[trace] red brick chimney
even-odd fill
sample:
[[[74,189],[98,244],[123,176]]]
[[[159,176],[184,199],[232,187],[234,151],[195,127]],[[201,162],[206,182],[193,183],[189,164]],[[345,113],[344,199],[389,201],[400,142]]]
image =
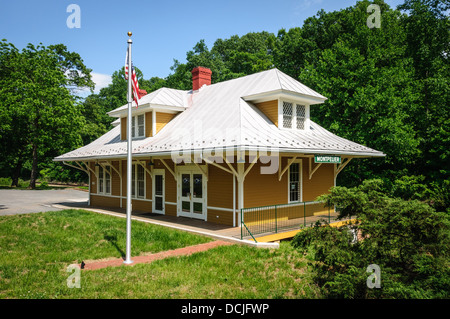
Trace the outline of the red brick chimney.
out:
[[[200,66],[195,68],[192,71],[193,91],[199,90],[203,85],[210,85],[211,83],[211,76],[212,72],[209,68],[201,67]]]
[[[141,98],[146,95],[147,95],[147,91],[145,90],[139,89],[139,98]]]

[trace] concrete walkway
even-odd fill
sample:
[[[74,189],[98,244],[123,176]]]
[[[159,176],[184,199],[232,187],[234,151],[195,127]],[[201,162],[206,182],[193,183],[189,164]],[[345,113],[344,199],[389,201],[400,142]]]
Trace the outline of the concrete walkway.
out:
[[[214,242],[205,243],[192,246],[185,247],[173,250],[165,251],[153,254],[141,256],[135,256],[130,259],[134,262],[130,264],[124,264],[122,257],[109,260],[87,261],[83,261],[83,263],[79,265],[80,268],[86,270],[93,270],[105,268],[109,267],[126,266],[130,266],[138,264],[146,263],[150,263],[154,261],[170,257],[183,256],[187,256],[196,253],[201,252],[220,246],[228,245],[232,245],[232,243],[224,241],[212,241]]]

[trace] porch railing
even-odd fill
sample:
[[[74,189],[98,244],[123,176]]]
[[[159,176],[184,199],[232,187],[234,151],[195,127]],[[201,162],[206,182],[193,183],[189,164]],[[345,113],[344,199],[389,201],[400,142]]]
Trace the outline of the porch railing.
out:
[[[251,236],[256,242],[255,235],[275,233],[292,229],[297,229],[308,224],[313,223],[319,219],[327,218],[329,223],[331,219],[331,212],[335,210],[324,206],[324,202],[310,201],[305,202],[300,202],[285,204],[246,208],[241,208],[241,239]]]

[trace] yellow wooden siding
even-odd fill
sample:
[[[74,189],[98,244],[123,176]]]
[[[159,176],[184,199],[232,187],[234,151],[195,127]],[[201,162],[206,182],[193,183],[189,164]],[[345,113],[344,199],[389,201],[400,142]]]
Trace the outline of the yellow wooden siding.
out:
[[[105,196],[93,194],[91,194],[90,197],[90,205],[93,206],[103,207],[114,208],[118,208],[120,205],[120,198]]]
[[[233,226],[233,213],[231,212],[224,211],[211,209],[207,209],[207,221],[210,222],[220,224]]]
[[[259,103],[255,103],[255,106],[260,110],[278,127],[278,100],[271,100],[273,101],[268,101]]]
[[[123,117],[120,119],[121,125],[121,140],[126,140],[127,138],[127,117]]]
[[[145,136],[147,137],[151,137],[152,135],[152,112],[146,112],[145,115]]]
[[[165,203],[165,215],[172,216],[176,216],[177,214],[177,206],[175,205]]]
[[[176,116],[176,114],[172,114],[166,113],[156,112],[156,134],[168,123]]]
[[[132,207],[133,211],[148,212],[152,212],[152,202],[148,201],[145,201],[137,199],[132,199]]]
[[[252,168],[246,177],[244,183],[244,207],[256,207],[286,203],[288,199],[287,174],[284,174],[280,182],[278,179],[278,173],[272,174],[261,174],[260,170],[261,166],[267,166],[270,164],[262,164],[258,161]],[[245,170],[251,164],[245,164]]]
[[[322,164],[312,176],[311,181],[309,178],[309,160],[305,158],[303,161],[303,201],[315,201],[318,196],[324,194],[328,193],[330,188],[334,185],[334,164]],[[318,165],[313,163],[312,163],[314,165]]]
[[[208,206],[226,208],[232,208],[233,200],[233,175],[223,170],[212,165],[209,165],[208,170],[207,196]]]

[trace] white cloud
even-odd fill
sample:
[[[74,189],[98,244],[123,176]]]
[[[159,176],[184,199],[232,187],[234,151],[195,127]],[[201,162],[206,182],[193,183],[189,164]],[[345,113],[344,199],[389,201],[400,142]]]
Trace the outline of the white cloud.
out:
[[[112,83],[112,80],[111,75],[103,74],[92,72],[91,75],[92,75],[92,79],[95,84],[94,94],[95,93],[99,93],[100,89],[101,89],[108,86],[108,85]]]
[[[108,86],[108,85],[112,83],[112,80],[111,75],[104,74],[93,72],[91,72],[91,76],[92,80],[95,84],[94,93],[98,94],[101,89]],[[86,88],[84,89],[77,90],[76,95],[80,96],[81,97],[86,97],[91,94],[90,90]]]

